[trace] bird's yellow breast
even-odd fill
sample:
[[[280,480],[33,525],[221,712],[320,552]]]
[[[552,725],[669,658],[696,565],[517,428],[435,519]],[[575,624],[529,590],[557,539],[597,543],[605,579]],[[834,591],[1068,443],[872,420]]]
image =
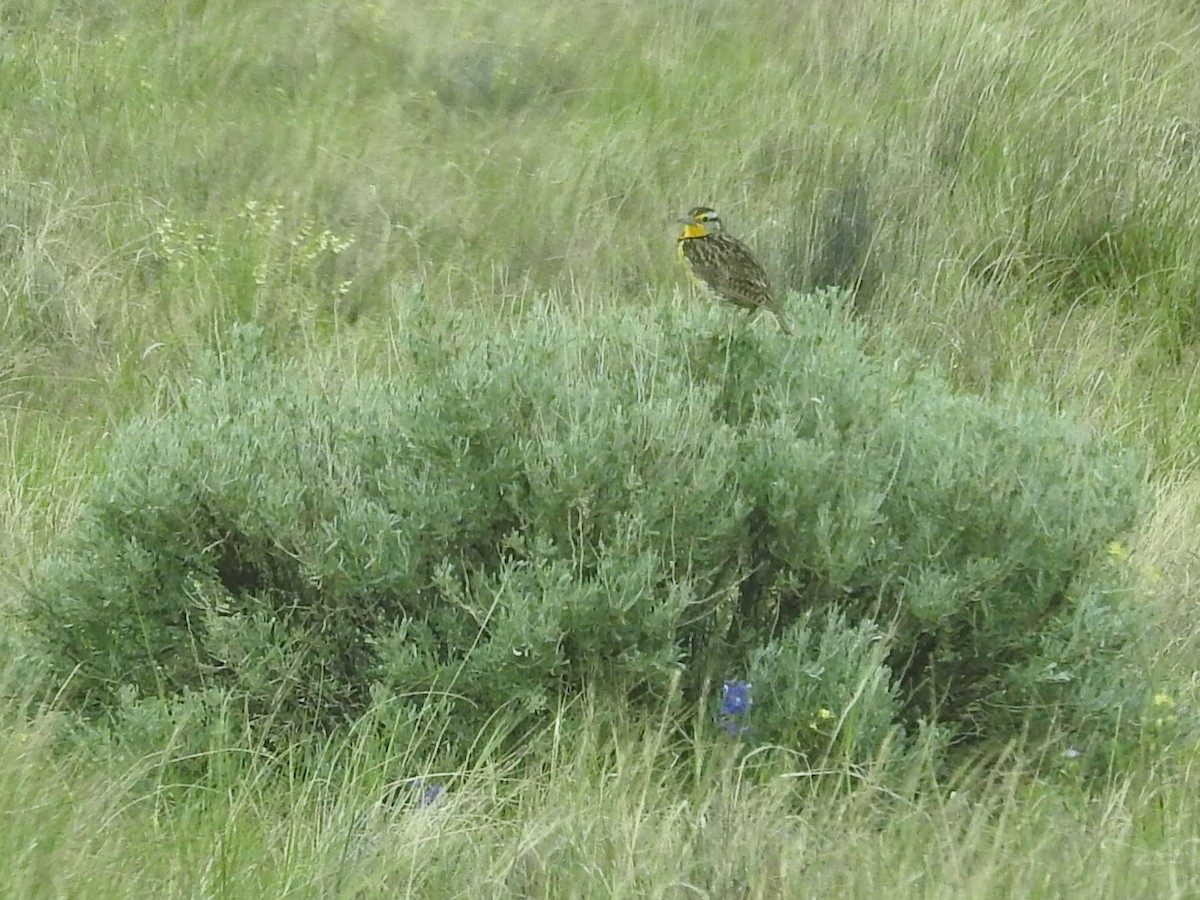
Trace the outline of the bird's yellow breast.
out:
[[[692,282],[701,290],[709,290],[708,286],[704,280],[698,276],[689,258],[685,249],[687,239],[681,237],[677,242],[677,255]]]

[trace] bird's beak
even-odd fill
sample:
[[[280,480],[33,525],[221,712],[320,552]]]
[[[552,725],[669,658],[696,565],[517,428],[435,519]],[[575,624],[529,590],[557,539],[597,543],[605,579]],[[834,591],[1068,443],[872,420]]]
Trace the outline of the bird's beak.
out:
[[[695,224],[695,220],[691,217],[683,217],[676,220],[677,223],[682,224]]]

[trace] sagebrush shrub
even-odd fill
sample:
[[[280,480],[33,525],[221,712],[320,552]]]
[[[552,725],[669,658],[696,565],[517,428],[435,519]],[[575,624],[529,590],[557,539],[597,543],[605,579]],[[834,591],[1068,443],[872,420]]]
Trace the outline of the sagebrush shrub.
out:
[[[755,671],[756,737],[794,743],[821,734],[854,752],[870,752],[889,730],[936,719],[962,737],[1011,734],[1031,711],[1074,729],[1137,693],[1131,648],[1140,634],[1113,571],[1092,565],[1138,512],[1138,460],[1027,395],[963,396],[908,356],[868,355],[836,297],[799,299],[795,339],[717,309],[628,309],[593,314],[585,323],[537,313],[501,334],[414,310],[403,374],[311,377],[266,353],[254,331],[242,328],[204,366],[171,413],[126,426],[80,520],[36,573],[29,592],[28,622],[69,701],[91,712],[111,710],[131,690],[150,697],[219,687],[236,695],[251,715],[280,729],[328,727],[383,699],[445,714],[448,737],[467,739],[497,715],[528,724],[584,686],[634,701],[665,691],[673,672],[695,699],[704,685]]]

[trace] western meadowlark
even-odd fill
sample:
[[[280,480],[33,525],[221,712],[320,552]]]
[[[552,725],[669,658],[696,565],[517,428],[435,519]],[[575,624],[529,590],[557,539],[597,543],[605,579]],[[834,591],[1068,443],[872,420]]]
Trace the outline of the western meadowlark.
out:
[[[718,213],[709,207],[695,207],[678,222],[685,226],[678,240],[678,255],[696,281],[726,301],[743,308],[753,315],[764,308],[773,313],[785,334],[791,334],[791,329],[782,309],[773,296],[768,276],[746,245],[737,239],[722,233]]]

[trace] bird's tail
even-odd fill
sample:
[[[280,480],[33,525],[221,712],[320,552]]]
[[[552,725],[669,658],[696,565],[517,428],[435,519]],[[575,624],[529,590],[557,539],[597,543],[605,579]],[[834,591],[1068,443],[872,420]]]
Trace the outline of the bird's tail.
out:
[[[791,326],[786,316],[781,309],[776,307],[771,310],[775,316],[781,329],[785,334],[789,335],[793,334]]]

